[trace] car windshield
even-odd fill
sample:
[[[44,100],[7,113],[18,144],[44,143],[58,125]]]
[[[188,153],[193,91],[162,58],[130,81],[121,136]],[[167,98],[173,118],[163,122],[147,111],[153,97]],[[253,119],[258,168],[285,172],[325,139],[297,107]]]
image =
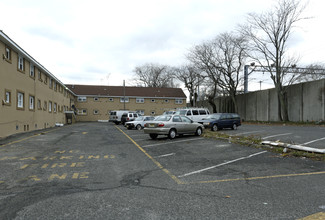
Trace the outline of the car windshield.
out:
[[[221,114],[213,114],[209,115],[203,119],[214,119],[216,120],[220,119]]]
[[[134,122],[135,121],[142,121],[143,120],[143,116],[142,116],[135,118]]]
[[[159,116],[154,120],[157,121],[169,121],[170,120],[172,116],[168,115],[161,115],[163,116]]]
[[[180,110],[176,111],[175,115],[185,115],[187,111],[188,110]]]

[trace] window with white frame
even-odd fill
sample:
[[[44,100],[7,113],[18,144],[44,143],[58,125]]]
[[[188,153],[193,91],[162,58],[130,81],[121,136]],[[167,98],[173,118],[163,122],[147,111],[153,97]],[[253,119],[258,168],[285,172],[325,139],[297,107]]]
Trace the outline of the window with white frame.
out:
[[[136,103],[144,103],[144,98],[136,98]]]
[[[94,101],[99,101],[99,98],[98,97],[94,97]]]
[[[47,109],[47,101],[44,101],[43,110],[46,111]]]
[[[53,102],[49,101],[48,110],[51,114],[52,111],[52,103]]]
[[[144,115],[144,111],[146,110],[136,110],[136,112],[142,115]]]
[[[7,105],[11,103],[11,92],[7,90],[5,92],[5,101],[4,99],[5,103],[6,105],[7,103]]]
[[[98,115],[99,114],[99,110],[94,110],[93,113],[94,115]]]
[[[7,60],[11,60],[11,49],[8,47],[6,47],[6,52],[5,57]]]
[[[57,111],[57,103],[54,103],[53,106],[53,112],[56,113]]]
[[[24,71],[24,59],[20,54],[18,57],[18,70],[23,71]]]
[[[151,111],[151,115],[155,115],[157,113],[155,111]]]
[[[24,93],[20,92],[18,92],[17,95],[17,108],[21,108],[20,109],[24,108]]]
[[[35,97],[30,95],[29,98],[29,110],[34,110],[35,108]]]
[[[54,90],[57,91],[57,82],[55,81],[53,82],[54,86]]]
[[[78,100],[77,98],[78,102],[86,102],[87,101],[87,97],[83,96],[78,96]]]
[[[87,110],[85,109],[78,109],[78,115],[87,115]]]
[[[109,98],[109,101],[112,102],[114,101],[114,98]]]
[[[169,101],[170,100],[166,99],[165,98],[164,103],[169,103]]]
[[[155,99],[151,99],[151,102],[155,102]]]
[[[175,104],[183,104],[183,99],[175,99]]]
[[[121,99],[120,97],[120,102],[124,103],[125,102],[129,102],[129,97],[125,97],[125,99],[123,96]]]
[[[30,77],[34,78],[35,76],[35,67],[31,62],[30,67]]]

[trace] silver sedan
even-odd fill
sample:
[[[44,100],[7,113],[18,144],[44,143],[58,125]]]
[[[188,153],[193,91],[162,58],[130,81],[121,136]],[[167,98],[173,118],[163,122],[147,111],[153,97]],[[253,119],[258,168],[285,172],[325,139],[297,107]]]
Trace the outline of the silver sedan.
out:
[[[189,134],[194,134],[198,136],[202,134],[204,127],[204,126],[198,123],[192,121],[192,120],[185,116],[175,115],[161,115],[163,116],[159,116],[153,121],[147,122],[145,125],[144,129],[144,133],[147,133],[152,139],[156,139],[158,135],[166,135],[171,139],[175,138],[177,134],[178,135]]]

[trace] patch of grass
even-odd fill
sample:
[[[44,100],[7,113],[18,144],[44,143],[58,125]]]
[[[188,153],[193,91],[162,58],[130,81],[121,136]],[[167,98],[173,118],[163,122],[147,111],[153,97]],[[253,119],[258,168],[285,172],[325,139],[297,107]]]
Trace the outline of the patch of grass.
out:
[[[325,154],[307,152],[305,151],[301,151],[293,149],[287,148],[286,152],[284,154],[284,149],[283,147],[275,146],[261,145],[262,140],[258,137],[253,135],[249,136],[232,136],[227,134],[220,131],[215,132],[207,130],[205,130],[204,134],[203,132],[203,137],[221,140],[227,141],[231,143],[239,144],[245,146],[252,147],[269,151],[278,154],[282,157],[294,157],[307,158],[319,161],[325,161]]]

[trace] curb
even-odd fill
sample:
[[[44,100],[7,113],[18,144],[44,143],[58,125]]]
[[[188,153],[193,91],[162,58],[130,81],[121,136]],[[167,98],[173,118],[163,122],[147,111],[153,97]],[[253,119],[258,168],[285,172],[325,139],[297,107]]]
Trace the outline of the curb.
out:
[[[300,145],[286,144],[287,143],[277,142],[267,141],[263,141],[260,143],[264,145],[277,146],[287,148],[289,148],[304,151],[318,153],[325,154],[325,149],[320,149],[308,147]]]

